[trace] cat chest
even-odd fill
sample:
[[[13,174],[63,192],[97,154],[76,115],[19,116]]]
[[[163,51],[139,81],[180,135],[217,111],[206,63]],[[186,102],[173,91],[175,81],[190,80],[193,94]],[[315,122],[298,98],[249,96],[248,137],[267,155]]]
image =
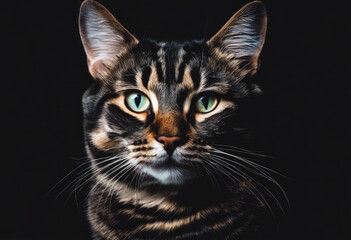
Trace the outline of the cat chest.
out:
[[[95,232],[98,232],[103,238],[110,239],[211,239],[224,239],[232,235],[240,235],[239,233],[245,229],[257,226],[255,218],[244,205],[230,203],[230,201],[218,206],[208,206],[201,209],[193,209],[188,207],[180,206],[164,198],[156,199],[152,202],[145,200],[135,199],[131,202],[125,199],[111,198],[101,200],[97,197],[91,197],[90,201],[89,214],[90,221]]]

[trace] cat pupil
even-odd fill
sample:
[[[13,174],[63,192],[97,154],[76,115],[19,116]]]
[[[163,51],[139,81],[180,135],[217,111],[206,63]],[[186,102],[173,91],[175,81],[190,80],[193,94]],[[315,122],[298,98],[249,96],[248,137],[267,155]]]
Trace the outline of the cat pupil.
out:
[[[137,94],[135,98],[134,99],[136,107],[139,108],[141,101],[141,94]]]
[[[201,101],[206,110],[208,109],[209,99],[207,96],[205,96],[201,98]]]

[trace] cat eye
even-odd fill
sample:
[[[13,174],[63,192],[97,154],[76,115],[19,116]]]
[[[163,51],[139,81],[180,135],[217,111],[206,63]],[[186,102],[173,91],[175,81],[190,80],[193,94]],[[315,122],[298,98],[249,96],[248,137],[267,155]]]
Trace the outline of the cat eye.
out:
[[[198,97],[195,103],[195,108],[197,112],[202,113],[206,113],[210,112],[216,108],[219,102],[218,97],[209,95],[203,95],[199,97]]]
[[[147,96],[139,92],[133,92],[131,93],[130,93],[126,96],[125,101],[126,106],[132,111],[135,112],[140,113],[148,111],[150,106],[150,102]]]

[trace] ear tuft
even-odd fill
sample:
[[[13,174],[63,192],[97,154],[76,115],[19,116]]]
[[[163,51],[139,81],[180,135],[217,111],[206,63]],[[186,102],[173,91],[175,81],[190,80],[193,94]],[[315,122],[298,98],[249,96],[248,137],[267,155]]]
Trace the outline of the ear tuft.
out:
[[[222,53],[226,55],[231,59],[247,59],[253,73],[258,69],[258,59],[264,43],[267,25],[267,19],[265,5],[260,1],[255,1],[246,5],[235,14],[222,28],[217,34],[210,39],[207,43],[211,48],[217,48]]]
[[[92,0],[86,0],[81,4],[79,19],[79,26],[80,34],[87,57],[89,70],[92,76],[96,79],[100,79],[106,76],[118,57],[127,52],[132,46],[137,44],[138,40],[123,27],[113,16],[107,9],[100,4]]]

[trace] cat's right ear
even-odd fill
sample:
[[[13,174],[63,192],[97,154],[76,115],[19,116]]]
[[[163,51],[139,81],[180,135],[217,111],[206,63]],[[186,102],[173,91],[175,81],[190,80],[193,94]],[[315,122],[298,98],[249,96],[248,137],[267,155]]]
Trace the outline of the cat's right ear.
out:
[[[258,70],[259,56],[263,46],[265,39],[267,24],[267,16],[264,4],[260,1],[253,1],[242,8],[227,22],[217,34],[210,39],[207,43],[213,50],[217,58],[221,58],[225,62],[232,64],[230,67],[238,68],[241,73],[242,77],[247,74],[253,74]]]
[[[106,77],[118,57],[127,52],[130,48],[138,43],[138,40],[122,26],[106,8],[100,4],[92,0],[86,0],[81,4],[79,19],[79,27],[81,39],[83,43],[87,58],[89,70],[93,78],[102,80]]]

